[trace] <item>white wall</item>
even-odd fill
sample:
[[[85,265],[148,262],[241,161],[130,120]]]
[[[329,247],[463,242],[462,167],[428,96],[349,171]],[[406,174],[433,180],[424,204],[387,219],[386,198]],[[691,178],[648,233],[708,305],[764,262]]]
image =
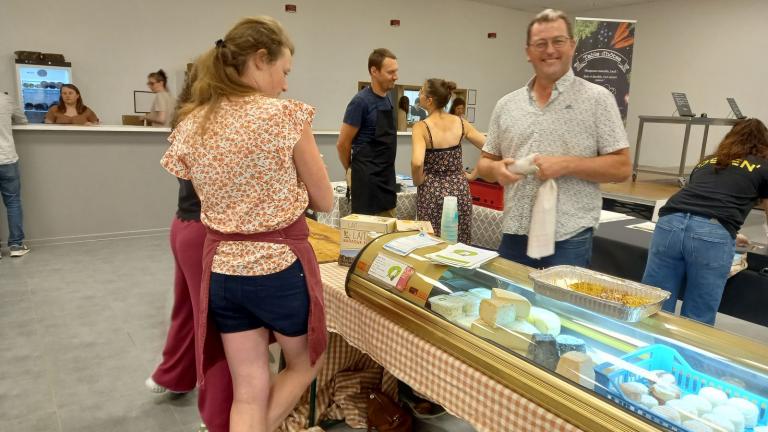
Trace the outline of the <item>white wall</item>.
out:
[[[589,12],[586,16],[638,20],[631,83],[628,129],[631,145],[635,145],[639,115],[671,115],[674,109],[670,91],[685,91],[695,113],[706,112],[709,117],[726,117],[730,112],[725,97],[734,97],[745,115],[768,121],[768,87],[765,80],[768,75],[768,40],[764,31],[768,17],[768,0],[673,0]],[[684,126],[646,125],[643,134],[640,164],[660,166],[675,166],[679,163]],[[688,155],[688,164],[694,164],[698,158],[703,128],[699,127],[692,132]],[[728,127],[712,127],[708,141],[708,152],[713,152]]]
[[[180,86],[185,63],[218,40],[242,15],[269,14],[283,21],[298,47],[288,95],[319,107],[314,129],[336,130],[357,81],[368,79],[364,62],[373,47],[387,46],[400,57],[401,83],[417,84],[431,75],[456,80],[461,87],[478,89],[477,127],[485,131],[494,102],[507,92],[520,87],[532,72],[523,55],[524,33],[530,14],[462,0],[379,1],[375,0],[293,0],[300,12],[287,15],[282,9],[285,1],[269,0],[255,1],[237,0],[215,3],[199,0],[180,1],[134,0],[115,1],[71,0],[65,4],[51,0],[38,0],[31,15],[29,5],[21,0],[4,0],[0,20],[0,89],[15,93],[12,51],[22,49],[64,53],[74,66],[74,77],[85,98],[106,123],[119,123],[120,115],[132,112],[132,89],[145,89],[146,74],[162,66],[171,74],[173,88]],[[638,20],[632,77],[628,129],[631,145],[635,143],[638,115],[669,115],[675,110],[669,92],[686,91],[695,111],[719,118],[729,113],[725,97],[734,96],[746,115],[768,119],[767,93],[764,77],[768,71],[768,39],[761,32],[768,14],[767,0],[669,0],[590,12],[581,15]],[[651,125],[645,131],[641,164],[673,166],[678,163],[683,133],[682,127]],[[701,127],[692,133],[689,164],[697,159]],[[709,141],[710,152],[725,132],[725,128],[712,128]],[[401,28],[391,28],[388,24],[390,18],[401,19]],[[488,41],[486,33],[496,31],[500,38]]]
[[[366,61],[371,49],[382,46],[389,48],[399,57],[401,84],[420,84],[426,78],[434,76],[455,80],[461,87],[478,89],[477,127],[485,131],[494,103],[504,94],[521,86],[532,72],[523,58],[524,32],[530,14],[492,6],[458,0],[324,0],[290,0],[299,7],[297,14],[283,12],[284,1],[273,0],[212,2],[201,0],[125,0],[121,1],[71,0],[67,1],[39,0],[33,6],[22,0],[3,0],[0,23],[0,90],[15,92],[12,51],[23,50],[63,53],[72,64],[74,81],[82,91],[85,102],[95,110],[104,123],[119,124],[121,115],[133,111],[133,90],[145,90],[146,74],[161,67],[170,74],[172,89],[179,90],[186,63],[212,45],[242,16],[265,14],[277,17],[287,29],[297,48],[287,96],[303,100],[319,108],[314,126],[317,130],[338,130],[346,104],[355,92],[357,80],[367,80]],[[389,19],[401,19],[400,28],[389,27]],[[498,32],[498,40],[486,39],[487,32]]]

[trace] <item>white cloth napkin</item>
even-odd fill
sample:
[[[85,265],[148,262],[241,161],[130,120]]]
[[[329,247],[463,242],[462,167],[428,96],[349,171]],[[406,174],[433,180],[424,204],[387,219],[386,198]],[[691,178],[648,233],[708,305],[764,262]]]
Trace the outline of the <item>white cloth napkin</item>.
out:
[[[558,189],[554,179],[549,179],[540,184],[531,214],[528,237],[527,254],[530,258],[537,259],[555,254],[556,209]],[[533,161],[537,154],[531,154],[507,166],[508,170],[514,174],[527,175],[534,174],[539,170]],[[512,193],[517,186],[515,183]]]

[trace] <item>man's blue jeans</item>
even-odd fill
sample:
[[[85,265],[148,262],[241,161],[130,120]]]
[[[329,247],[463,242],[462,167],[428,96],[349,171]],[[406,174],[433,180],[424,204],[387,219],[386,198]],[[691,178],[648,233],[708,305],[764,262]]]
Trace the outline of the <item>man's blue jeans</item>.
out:
[[[681,315],[710,325],[714,324],[716,316],[735,252],[735,240],[731,235],[717,220],[685,213],[675,213],[659,218],[653,235],[648,258],[642,282],[669,291],[672,296],[662,305],[665,311],[674,312],[677,298],[681,287],[685,286],[685,290]]]
[[[580,232],[569,238],[555,243],[555,254],[550,256],[539,259],[530,258],[526,253],[527,248],[528,236],[524,235],[503,234],[502,240],[498,250],[501,257],[514,261],[527,266],[539,269],[559,265],[572,265],[587,268],[591,262],[593,229],[588,228]]]
[[[24,235],[22,223],[22,211],[20,185],[19,161],[9,164],[0,165],[0,192],[3,202],[6,207],[9,231],[8,246],[21,245],[24,239]]]

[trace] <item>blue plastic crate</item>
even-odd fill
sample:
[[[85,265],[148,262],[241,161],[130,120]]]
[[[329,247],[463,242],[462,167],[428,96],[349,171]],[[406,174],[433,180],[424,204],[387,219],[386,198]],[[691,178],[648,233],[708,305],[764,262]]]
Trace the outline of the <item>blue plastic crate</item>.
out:
[[[753,403],[759,408],[758,425],[764,425],[768,423],[768,399],[757,395],[731,384],[719,380],[695,370],[686,361],[676,350],[667,346],[658,344],[647,346],[622,357],[622,360],[649,371],[654,370],[663,370],[675,376],[678,385],[685,394],[697,394],[702,387],[713,387],[721,390],[731,397],[738,397],[746,399]],[[625,399],[619,385],[626,382],[640,382],[648,384],[646,379],[631,372],[623,369],[608,371],[614,366],[610,361],[597,366],[595,369],[597,385],[594,389],[604,396],[629,410],[677,432],[690,432],[680,425],[668,421],[653,413],[641,405],[629,400]],[[722,370],[727,370],[732,367],[724,364]]]

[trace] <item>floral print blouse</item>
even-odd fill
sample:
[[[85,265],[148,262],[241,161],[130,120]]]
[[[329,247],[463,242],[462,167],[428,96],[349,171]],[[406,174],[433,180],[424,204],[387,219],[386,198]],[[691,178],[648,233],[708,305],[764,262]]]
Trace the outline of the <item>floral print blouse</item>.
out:
[[[191,180],[201,200],[201,222],[209,228],[224,233],[241,233],[248,234],[273,231],[287,226],[303,214],[308,205],[308,194],[305,186],[298,177],[293,160],[293,149],[300,137],[303,129],[314,118],[315,108],[301,102],[254,95],[224,101],[204,125],[205,109],[195,111],[179,124],[169,137],[170,147],[162,158],[161,165],[172,174],[180,178]],[[296,258],[288,246],[268,243],[248,242],[221,242],[213,259],[212,272],[230,275],[261,275],[275,273],[288,267]]]

